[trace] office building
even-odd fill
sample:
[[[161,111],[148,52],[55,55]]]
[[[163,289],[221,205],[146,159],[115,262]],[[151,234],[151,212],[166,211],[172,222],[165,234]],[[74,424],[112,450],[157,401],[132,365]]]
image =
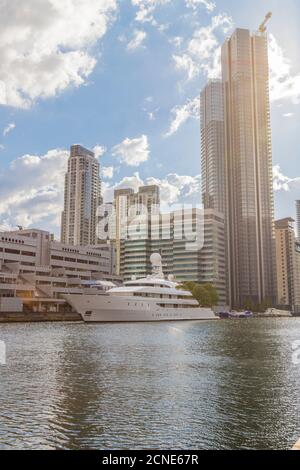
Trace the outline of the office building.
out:
[[[154,185],[140,187],[136,193],[133,189],[123,189],[115,190],[114,195],[116,226],[116,273],[121,274],[124,269],[121,265],[121,252],[122,242],[131,237],[131,231],[134,230],[133,218],[135,221],[137,216],[140,217],[138,230],[144,230],[144,252],[145,258],[149,253],[148,249],[149,229],[148,215],[154,214],[159,212],[160,200],[160,195],[158,186]]]
[[[276,301],[276,275],[274,217],[272,178],[272,159],[270,115],[268,50],[267,36],[263,33],[252,34],[247,29],[237,29],[222,47],[222,77],[224,89],[225,158],[226,190],[226,238],[228,246],[228,287],[231,306],[240,307],[250,300],[256,305],[265,300]]]
[[[139,188],[145,199],[155,201],[154,207],[144,213],[136,202],[138,193],[124,189],[116,192],[116,207],[121,210],[121,205],[125,214],[131,215],[124,219],[122,224],[123,237],[119,242],[120,258],[119,265],[120,269],[119,274],[126,280],[145,277],[151,274],[152,269],[150,261],[151,254],[157,252],[161,254],[163,263],[163,271],[166,276],[171,275],[178,281],[192,281],[202,283],[211,283],[217,288],[221,304],[226,306],[226,280],[224,226],[224,214],[208,209],[204,211],[199,209],[183,209],[168,213],[161,213],[159,207],[159,187]],[[123,196],[122,203],[120,198],[121,194]]]
[[[225,214],[225,148],[224,125],[223,92],[223,85],[221,80],[211,80],[206,86],[201,93],[201,105],[200,110],[201,116],[200,120],[201,124],[201,166],[202,188],[202,202],[205,209],[212,209]]]

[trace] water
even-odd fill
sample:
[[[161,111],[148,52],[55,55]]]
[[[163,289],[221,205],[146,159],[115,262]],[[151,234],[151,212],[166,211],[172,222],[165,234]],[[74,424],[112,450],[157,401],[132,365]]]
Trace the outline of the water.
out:
[[[209,322],[106,325],[64,324],[38,324],[0,325],[0,340],[5,341],[7,349],[7,366],[0,366],[0,449],[238,449],[289,449],[300,436],[300,365],[292,364],[293,341],[300,340],[300,319],[276,319]]]

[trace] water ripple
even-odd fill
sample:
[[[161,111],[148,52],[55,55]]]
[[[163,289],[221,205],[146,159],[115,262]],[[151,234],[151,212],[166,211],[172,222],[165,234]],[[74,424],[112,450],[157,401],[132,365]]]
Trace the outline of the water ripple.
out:
[[[7,367],[0,367],[0,449],[137,449],[141,448],[172,449],[248,449],[289,448],[300,434],[300,367],[292,364],[292,342],[300,338],[300,319],[284,320],[254,320],[234,322],[202,323],[194,322],[182,324],[109,325],[57,324],[0,325],[0,339],[5,341],[7,346]]]

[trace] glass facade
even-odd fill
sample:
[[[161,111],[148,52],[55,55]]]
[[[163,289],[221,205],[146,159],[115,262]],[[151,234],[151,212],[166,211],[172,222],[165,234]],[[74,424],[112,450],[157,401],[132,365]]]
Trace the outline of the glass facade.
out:
[[[249,30],[238,28],[222,47],[222,75],[224,91],[225,153],[226,193],[226,216],[230,299],[233,306],[242,306],[249,300],[257,304],[265,299],[276,300],[275,236],[273,215],[272,160],[269,91],[269,76],[267,38],[264,34],[251,35]]]

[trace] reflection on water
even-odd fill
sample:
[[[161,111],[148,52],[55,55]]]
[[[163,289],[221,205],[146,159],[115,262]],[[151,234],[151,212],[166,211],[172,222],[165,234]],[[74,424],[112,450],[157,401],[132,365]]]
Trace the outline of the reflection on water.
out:
[[[0,449],[39,449],[137,449],[141,448],[182,449],[290,448],[300,435],[300,366],[292,363],[292,342],[300,339],[300,319],[234,321],[110,325],[50,324],[0,325],[0,339],[7,343],[7,367],[0,367]]]

